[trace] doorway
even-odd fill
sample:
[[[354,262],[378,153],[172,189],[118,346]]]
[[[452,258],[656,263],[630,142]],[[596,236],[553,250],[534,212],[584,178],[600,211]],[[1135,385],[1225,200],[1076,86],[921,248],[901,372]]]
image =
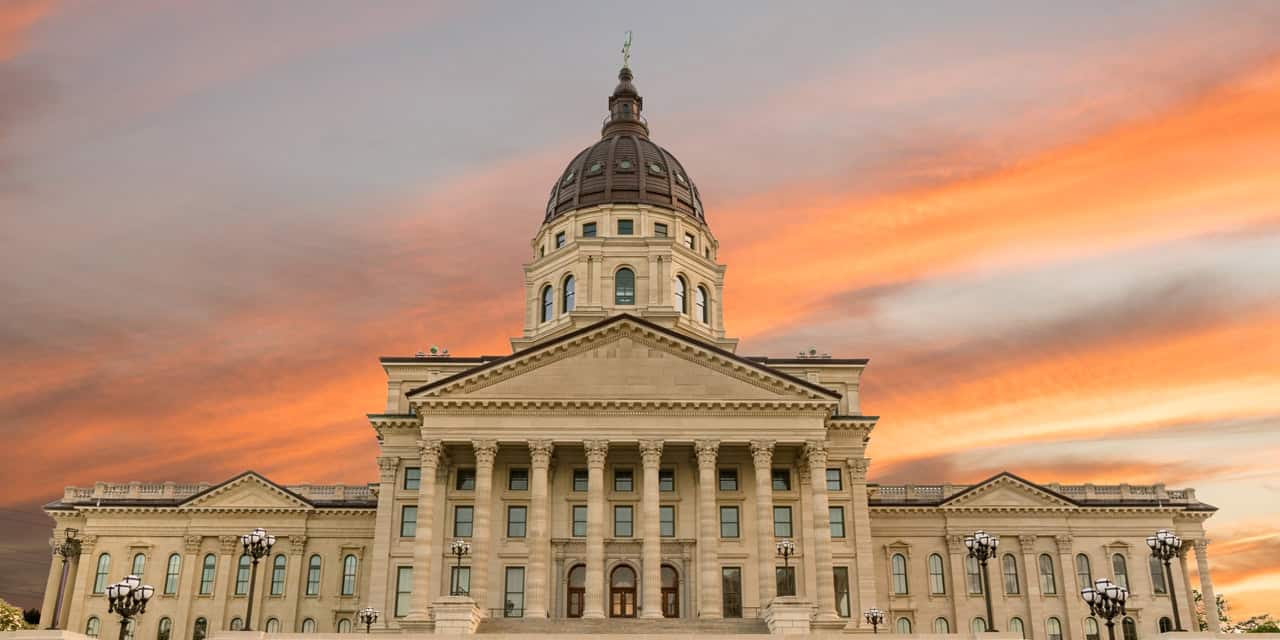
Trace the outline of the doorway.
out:
[[[632,568],[626,565],[620,565],[611,572],[610,579],[610,617],[627,618],[634,618],[636,614],[636,573]]]

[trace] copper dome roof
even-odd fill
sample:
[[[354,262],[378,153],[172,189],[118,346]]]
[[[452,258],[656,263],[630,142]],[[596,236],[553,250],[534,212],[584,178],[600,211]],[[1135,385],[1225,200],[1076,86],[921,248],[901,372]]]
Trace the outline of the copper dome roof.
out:
[[[577,154],[553,184],[545,215],[544,224],[564,213],[583,207],[611,203],[637,203],[654,205],[686,214],[703,223],[705,219],[697,188],[680,163],[672,154],[649,139],[647,123],[641,114],[643,101],[631,81],[633,77],[629,68],[623,67],[619,74],[619,83],[609,99],[610,112],[605,119],[601,140]]]

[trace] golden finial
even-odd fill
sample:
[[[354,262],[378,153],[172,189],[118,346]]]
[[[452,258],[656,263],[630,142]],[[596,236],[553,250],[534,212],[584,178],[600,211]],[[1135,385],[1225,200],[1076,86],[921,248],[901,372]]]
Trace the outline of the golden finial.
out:
[[[626,33],[626,37],[622,51],[624,63],[624,68],[629,68],[630,51],[632,42],[632,33],[629,29]]]

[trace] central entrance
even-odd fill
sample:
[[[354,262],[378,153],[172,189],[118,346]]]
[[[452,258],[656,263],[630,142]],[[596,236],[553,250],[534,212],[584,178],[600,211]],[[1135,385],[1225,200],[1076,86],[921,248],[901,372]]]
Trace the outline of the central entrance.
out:
[[[636,575],[633,569],[626,565],[619,565],[610,573],[610,617],[627,618],[634,618],[636,614]]]

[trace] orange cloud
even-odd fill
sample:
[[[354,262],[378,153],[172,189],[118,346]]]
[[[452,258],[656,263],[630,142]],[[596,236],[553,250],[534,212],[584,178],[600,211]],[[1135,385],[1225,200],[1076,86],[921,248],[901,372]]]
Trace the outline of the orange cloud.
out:
[[[9,0],[0,6],[0,62],[17,55],[23,46],[23,37],[28,29],[51,12],[53,5],[52,0]]]

